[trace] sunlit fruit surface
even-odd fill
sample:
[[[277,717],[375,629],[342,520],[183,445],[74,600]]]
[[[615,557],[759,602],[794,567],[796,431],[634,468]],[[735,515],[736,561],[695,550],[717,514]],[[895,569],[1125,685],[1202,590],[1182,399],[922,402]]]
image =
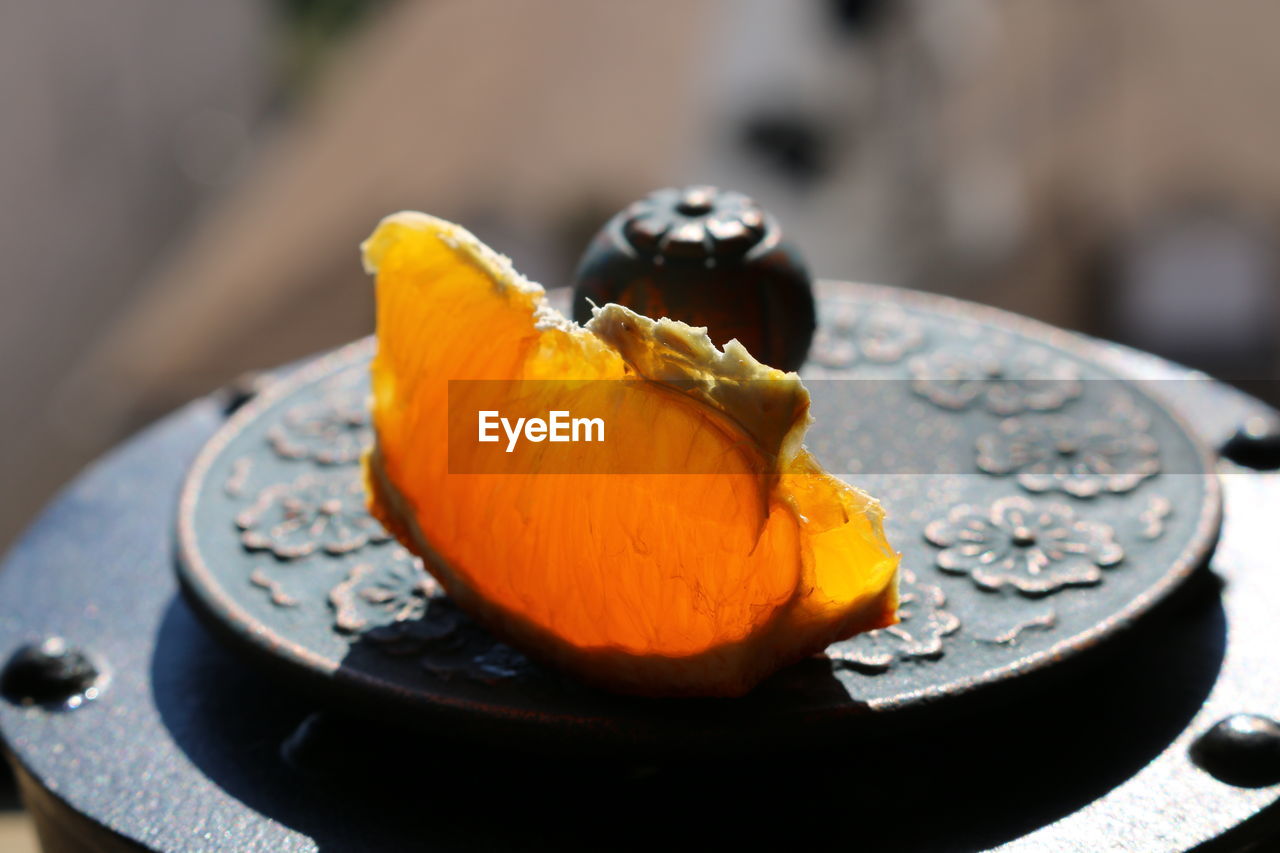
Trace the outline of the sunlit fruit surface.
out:
[[[761,365],[734,341],[719,351],[699,328],[644,317],[608,304],[584,328],[567,321],[544,302],[543,292],[461,227],[415,212],[385,218],[363,246],[365,266],[376,278],[378,352],[372,366],[376,444],[366,460],[371,510],[438,578],[455,602],[491,630],[535,657],[609,690],[655,696],[738,696],[774,671],[855,633],[894,623],[898,557],[883,536],[881,507],[874,499],[824,472],[802,446],[810,400],[798,377]],[[474,425],[480,409],[530,416],[557,411],[600,415],[605,440],[588,444],[535,441],[480,443]]]

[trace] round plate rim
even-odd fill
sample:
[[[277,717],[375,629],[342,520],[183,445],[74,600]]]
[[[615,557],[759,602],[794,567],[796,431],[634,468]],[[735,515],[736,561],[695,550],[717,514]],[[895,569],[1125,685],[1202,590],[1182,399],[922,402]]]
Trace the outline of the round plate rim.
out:
[[[200,553],[195,526],[195,504],[215,460],[247,424],[296,390],[368,355],[377,345],[370,335],[318,357],[278,380],[231,415],[202,448],[185,477],[178,502],[176,570],[182,591],[215,632],[252,656],[331,691],[340,704],[352,704],[343,688],[372,692],[356,705],[409,714],[456,714],[460,721],[478,722],[477,717],[516,723],[583,722],[562,713],[492,705],[454,696],[406,690],[401,686],[354,670],[287,639],[253,619],[216,580]],[[1046,648],[970,678],[930,686],[889,698],[814,710],[795,718],[869,716],[880,717],[944,699],[963,696],[1045,670],[1086,650],[1137,622],[1211,557],[1220,537],[1223,511],[1221,485],[1217,474],[1216,455],[1174,407],[1153,396],[1135,375],[1117,366],[1107,349],[1115,345],[1004,310],[953,297],[880,285],[834,280],[817,281],[818,296],[841,292],[881,298],[928,310],[963,315],[1044,342],[1113,373],[1168,416],[1194,448],[1205,473],[1205,493],[1188,545],[1162,574],[1138,596],[1101,621]],[[640,720],[629,715],[610,722],[632,724]],[[1190,377],[1205,375],[1179,365]]]

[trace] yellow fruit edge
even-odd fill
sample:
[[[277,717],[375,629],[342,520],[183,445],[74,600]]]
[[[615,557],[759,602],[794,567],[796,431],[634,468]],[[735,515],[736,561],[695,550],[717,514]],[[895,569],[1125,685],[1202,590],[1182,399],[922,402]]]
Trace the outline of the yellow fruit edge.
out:
[[[801,444],[810,419],[808,393],[796,373],[786,373],[759,363],[735,340],[719,351],[703,329],[667,319],[653,320],[611,303],[598,309],[585,328],[617,352],[644,378],[658,383],[678,381],[678,390],[732,419],[751,434],[774,463],[772,493],[784,489],[784,498],[815,540],[857,519],[864,520],[863,543],[878,555],[874,566],[862,566],[860,587],[874,590],[834,621],[812,594],[820,584],[815,565],[828,562],[810,551],[804,555],[805,579],[762,631],[691,656],[641,655],[609,647],[575,647],[520,614],[495,605],[474,593],[432,547],[417,522],[412,508],[385,474],[378,442],[363,458],[369,510],[407,549],[419,556],[457,604],[495,634],[547,662],[575,672],[589,682],[616,692],[669,696],[741,696],[777,669],[812,655],[854,634],[895,624],[898,605],[898,555],[889,548],[883,529],[884,510],[874,498],[823,471]],[[365,272],[376,276],[380,259],[405,230],[433,235],[455,251],[459,258],[480,268],[499,294],[530,304],[538,330],[554,329],[572,336],[583,329],[549,306],[542,287],[518,274],[508,258],[493,251],[463,227],[419,212],[405,211],[386,217],[361,246]],[[760,407],[739,390],[759,380],[770,380],[772,405]],[[838,496],[836,502],[803,500],[826,489]],[[786,425],[777,420],[779,411],[790,413]]]

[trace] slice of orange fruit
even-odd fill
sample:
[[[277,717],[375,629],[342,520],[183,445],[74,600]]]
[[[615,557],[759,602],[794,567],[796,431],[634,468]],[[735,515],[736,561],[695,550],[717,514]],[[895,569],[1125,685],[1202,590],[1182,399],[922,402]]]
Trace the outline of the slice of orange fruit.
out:
[[[610,690],[654,696],[740,696],[773,671],[849,636],[896,622],[898,558],[883,534],[881,508],[875,500],[823,471],[801,444],[809,419],[809,395],[797,376],[759,364],[734,340],[719,351],[703,330],[668,320],[653,321],[611,303],[582,328],[568,321],[545,303],[543,291],[463,228],[423,214],[406,212],[386,217],[362,246],[365,268],[376,275],[378,351],[372,366],[375,445],[365,461],[372,511],[429,569],[459,606],[496,634],[538,658]],[[532,442],[480,444],[457,413],[493,391],[522,410],[605,412],[606,441],[591,446]]]

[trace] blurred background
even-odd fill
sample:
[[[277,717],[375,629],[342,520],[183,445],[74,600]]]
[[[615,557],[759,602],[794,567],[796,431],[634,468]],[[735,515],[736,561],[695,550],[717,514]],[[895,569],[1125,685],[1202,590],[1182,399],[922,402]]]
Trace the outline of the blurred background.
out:
[[[0,5],[0,548],[6,546],[57,488],[96,455],[159,415],[242,376],[370,333],[373,301],[355,247],[385,212],[418,207],[463,223],[547,286],[566,285],[587,238],[612,212],[657,186],[707,181],[751,193],[780,218],[819,276],[881,282],[962,296],[1126,343],[1202,368],[1276,401],[1280,213],[1279,4],[1265,0],[605,0],[3,0]],[[0,819],[0,848],[30,849],[30,832],[19,818]]]
[[[707,181],[749,192],[779,217],[819,276],[868,280],[962,296],[1138,346],[1264,391],[1278,371],[1280,203],[1279,4],[1262,0],[762,0],[178,0],[9,0],[0,4],[0,426],[0,544],[8,543],[55,489],[101,451],[165,412],[252,369],[269,367],[371,332],[373,300],[355,248],[383,213],[410,206],[462,222],[547,286],[567,284],[585,240],[612,212],[656,186]]]

